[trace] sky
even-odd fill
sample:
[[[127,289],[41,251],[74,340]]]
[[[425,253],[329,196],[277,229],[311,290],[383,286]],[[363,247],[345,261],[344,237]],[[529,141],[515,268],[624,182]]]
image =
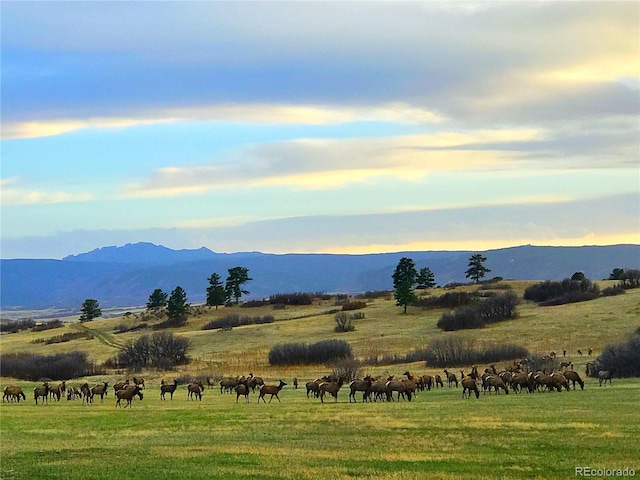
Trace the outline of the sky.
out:
[[[1,74],[0,257],[5,258],[60,258],[106,246],[147,241],[176,249],[207,248],[217,252],[322,253],[367,253],[430,250],[484,250],[520,245],[605,245],[640,242],[640,2],[470,2],[448,1],[406,2],[57,2],[2,1],[1,8]]]

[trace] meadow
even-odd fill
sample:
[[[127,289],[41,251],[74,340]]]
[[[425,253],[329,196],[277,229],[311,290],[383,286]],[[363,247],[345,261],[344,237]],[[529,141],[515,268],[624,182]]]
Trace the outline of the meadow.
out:
[[[390,298],[370,300],[354,332],[334,334],[333,305],[327,302],[275,311],[266,306],[256,309],[222,308],[190,319],[187,325],[173,332],[191,338],[193,363],[173,372],[143,371],[147,384],[142,402],[135,398],[132,409],[116,408],[112,388],[105,401],[83,406],[81,399],[34,405],[32,390],[38,383],[2,378],[1,388],[12,382],[21,385],[27,394],[27,402],[2,404],[0,412],[0,478],[5,479],[23,478],[106,479],[118,478],[341,479],[575,478],[575,467],[640,470],[640,379],[613,379],[613,387],[599,387],[596,379],[586,379],[585,389],[550,393],[485,395],[462,400],[460,387],[420,392],[412,402],[349,403],[346,385],[340,392],[337,403],[305,397],[304,382],[332,371],[330,366],[270,367],[266,359],[270,347],[277,343],[338,338],[350,342],[357,357],[403,353],[449,335],[479,342],[517,343],[540,355],[565,349],[583,379],[585,361],[593,360],[606,344],[623,340],[638,327],[640,316],[640,291],[629,291],[624,295],[575,304],[542,308],[528,302],[519,306],[520,318],[479,329],[445,334],[434,327],[442,311],[411,308],[405,316]],[[186,386],[179,385],[173,400],[160,401],[160,380],[189,375],[246,375],[251,371],[273,384],[281,377],[287,384],[280,395],[282,403],[257,404],[257,395],[252,393],[249,404],[213,389],[206,389],[202,401],[187,401]],[[114,334],[115,327],[130,317],[67,325],[63,330],[90,329],[95,338],[52,345],[30,343],[35,339],[61,334],[57,331],[1,335],[3,353],[21,351],[48,354],[60,351],[85,350],[95,361],[103,361],[116,353],[118,346],[142,332]],[[275,315],[277,322],[235,328],[230,331],[204,331],[199,328],[210,320],[234,311],[246,315]],[[420,363],[363,367],[363,373],[401,376],[406,369],[416,374],[443,372]],[[85,379],[93,383],[122,379],[132,372],[114,372]],[[521,294],[527,282],[512,282],[512,289]],[[298,376],[302,387],[294,390],[291,379]],[[575,352],[594,348],[592,358]],[[68,382],[75,387],[85,378]]]

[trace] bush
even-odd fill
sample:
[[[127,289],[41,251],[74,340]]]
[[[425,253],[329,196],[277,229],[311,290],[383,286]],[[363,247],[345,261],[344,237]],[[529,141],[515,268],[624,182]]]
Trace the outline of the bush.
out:
[[[270,304],[271,303],[267,300],[250,300],[252,301],[247,301],[242,304],[241,307],[244,308],[255,308],[265,306]]]
[[[26,320],[11,321],[4,323],[0,323],[0,332],[5,333],[16,333],[20,331],[20,330],[24,330],[32,328],[36,326],[36,321],[29,319],[24,319]]]
[[[590,300],[598,297],[600,293],[599,287],[588,279],[577,280],[573,280],[566,278],[560,282],[547,280],[536,285],[532,285],[527,288],[524,293],[524,299],[534,301],[545,306],[564,304]]]
[[[332,362],[352,357],[351,346],[347,343],[340,340],[325,340],[309,345],[305,343],[299,343],[279,344],[274,346],[269,353],[269,365],[289,365],[322,364]]]
[[[440,296],[423,298],[419,299],[414,305],[424,308],[443,308],[452,309],[467,305],[468,305],[476,300],[476,296],[467,292],[448,292]]]
[[[139,369],[143,367],[155,367],[161,369],[166,369],[171,368],[176,365],[188,363],[187,353],[191,343],[188,339],[180,337],[174,337],[172,333],[168,332],[159,332],[152,335],[144,335],[136,340],[128,342],[120,351],[117,356],[119,367],[130,367],[135,369]]]
[[[501,361],[527,357],[529,352],[523,347],[512,344],[486,344],[479,348],[476,348],[474,342],[466,340],[450,337],[444,339],[434,340],[424,351],[423,360],[426,361],[427,366],[434,367],[460,366],[469,365],[480,363],[491,363]]]
[[[347,332],[354,331],[355,327],[352,322],[352,316],[344,312],[339,312],[335,314],[334,319],[337,325],[333,328],[335,332]]]
[[[347,302],[342,305],[342,311],[349,311],[361,309],[366,308],[367,304],[366,302],[362,301],[349,301],[351,302]]]
[[[2,355],[1,359],[2,369],[2,375],[32,381],[37,381],[42,378],[48,378],[52,380],[62,380],[81,377],[91,375],[94,370],[94,366],[88,361],[86,352],[73,352],[56,354],[45,356],[23,353]]]
[[[361,375],[361,363],[357,360],[351,358],[347,358],[339,361],[334,366],[331,376],[334,379],[342,379],[344,383],[350,382],[360,377]]]
[[[40,324],[36,324],[32,329],[33,332],[37,332],[44,331],[51,329],[59,328],[63,327],[63,323],[59,320],[57,319],[48,322],[44,322]]]
[[[615,377],[640,377],[640,335],[632,335],[628,341],[615,344],[611,344],[606,347],[601,354],[595,361],[596,371],[603,370],[608,370],[612,372]]]
[[[558,370],[559,364],[559,360],[555,357],[548,355],[542,356],[534,355],[527,358],[525,362],[529,370],[534,372],[538,371],[542,371],[546,373],[550,373],[554,371]]]
[[[152,330],[160,330],[170,328],[178,328],[183,326],[186,324],[188,317],[186,314],[177,314],[170,317],[166,320],[152,326]]]
[[[95,338],[90,332],[86,331],[80,332],[68,332],[64,334],[48,338],[44,338],[33,340],[32,343],[40,343],[49,344],[62,343],[81,338],[90,339]]]
[[[481,328],[488,324],[515,318],[517,315],[516,307],[519,302],[518,298],[514,293],[510,291],[504,294],[484,299],[476,299],[472,304],[461,307],[452,312],[444,313],[437,323],[438,328],[447,331],[451,331],[463,329]]]
[[[394,292],[385,290],[381,290],[379,291],[367,291],[360,295],[358,295],[358,298],[370,299],[385,298],[391,298]]]
[[[614,286],[606,287],[606,288],[602,290],[602,296],[614,296],[622,294],[623,294],[627,291],[620,285],[616,285]]]
[[[247,325],[258,324],[273,323],[275,320],[273,316],[269,315],[258,317],[241,316],[236,314],[228,315],[224,317],[210,321],[202,327],[203,330],[222,329],[226,330],[241,326]]]
[[[301,305],[309,305],[313,304],[315,296],[311,294],[307,293],[303,293],[299,292],[300,293],[278,294],[274,295],[269,298],[269,303],[274,304],[280,304],[300,306]]]

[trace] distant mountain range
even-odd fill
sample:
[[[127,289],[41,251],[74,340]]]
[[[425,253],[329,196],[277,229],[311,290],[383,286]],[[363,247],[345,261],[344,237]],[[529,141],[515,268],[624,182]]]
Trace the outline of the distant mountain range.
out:
[[[479,252],[461,251],[423,251],[357,255],[317,254],[267,254],[256,252],[223,254],[204,248],[193,250],[175,250],[149,243],[136,243],[119,247],[109,246],[59,260],[23,259],[0,260],[0,305],[3,310],[19,309],[26,310],[52,308],[78,310],[86,298],[97,298],[102,308],[144,306],[152,291],[158,287],[169,294],[179,284],[186,292],[190,303],[204,303],[209,276],[215,272],[225,280],[229,269],[238,266],[248,268],[252,280],[245,285],[250,294],[245,298],[264,298],[277,293],[312,292],[338,292],[353,293],[374,290],[392,290],[392,273],[402,257],[411,257],[418,268],[428,267],[434,272],[436,281],[440,285],[456,282],[466,282],[465,273],[470,255]],[[579,247],[538,247],[528,245],[480,252],[488,258],[484,265],[492,270],[488,277],[500,276],[506,279],[561,280],[580,270],[590,279],[606,279],[614,268],[640,268],[640,245],[589,246]]]

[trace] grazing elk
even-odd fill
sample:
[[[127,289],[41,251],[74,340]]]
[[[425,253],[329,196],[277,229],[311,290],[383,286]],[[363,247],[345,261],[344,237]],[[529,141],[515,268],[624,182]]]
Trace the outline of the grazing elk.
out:
[[[235,387],[236,397],[236,403],[238,403],[238,399],[242,394],[245,398],[245,403],[249,403],[250,402],[249,397],[249,393],[250,389],[248,385],[246,379],[245,381],[240,383]]]
[[[320,393],[319,389],[319,385],[324,382],[331,382],[331,376],[325,376],[315,379],[314,381],[306,383],[306,390],[307,398],[309,398],[309,393],[313,393],[314,397],[318,399]]]
[[[100,396],[101,400],[101,403],[103,403],[104,396],[107,395],[108,389],[108,382],[103,382],[102,384],[98,384],[91,389],[92,397],[95,396]]]
[[[280,391],[283,387],[288,385],[280,379],[278,386],[268,385],[263,385],[260,389],[258,400],[259,404],[261,398],[265,404],[266,402],[264,396],[267,394],[271,395],[269,403],[271,403],[274,396],[277,398],[279,403],[281,403],[278,395]]]
[[[335,402],[337,403],[338,393],[341,388],[343,384],[342,378],[339,378],[337,382],[324,382],[319,385],[319,394],[321,402],[324,403],[323,399],[325,394],[328,393],[335,398]]]
[[[382,381],[376,380],[372,382],[370,390],[370,397],[373,396],[374,402],[380,401],[384,401],[386,393],[386,385],[387,381]]]
[[[462,394],[462,398],[465,398],[465,394],[467,394],[467,397],[470,398],[472,390],[475,394],[477,399],[480,396],[476,381],[470,376],[462,378],[461,384],[463,389]]]
[[[523,372],[521,372],[513,375],[511,379],[511,385],[514,392],[518,393],[526,387],[529,393],[533,393],[535,390],[535,386],[532,380],[528,375]]]
[[[230,393],[239,383],[239,382],[238,378],[234,379],[224,379],[219,382],[220,388],[220,393],[226,392]]]
[[[563,387],[568,391],[570,390],[569,383],[567,379],[563,373],[556,372],[552,372],[550,375],[554,380],[554,381],[561,391]]]
[[[82,398],[82,393],[76,388],[71,386],[67,388],[67,401],[78,398]]]
[[[606,385],[607,379],[609,382],[611,387],[612,385],[612,379],[613,375],[611,371],[605,370],[607,371],[599,371],[598,374],[599,386]]]
[[[580,377],[578,373],[572,370],[568,370],[564,372],[564,376],[566,377],[568,381],[572,381],[573,383],[573,387],[574,391],[577,387],[575,386],[576,382],[580,385],[582,391],[584,388],[584,382]]]
[[[20,401],[20,397],[26,401],[26,397],[21,387],[19,386],[12,385],[5,387],[2,402],[4,403],[6,398],[8,401],[17,400],[18,404]]]
[[[455,383],[455,386],[457,389],[458,385],[458,380],[455,374],[453,373],[449,373],[445,368],[444,372],[447,379],[449,388],[451,388],[453,383]]]
[[[46,401],[48,404],[49,390],[49,386],[48,382],[45,382],[42,386],[34,388],[34,399],[37,406],[38,402],[38,397],[43,397]]]
[[[61,383],[55,386],[49,386],[49,395],[52,399],[56,399],[56,401],[59,401],[62,395],[66,390],[66,381],[62,381]]]
[[[203,396],[204,388],[202,381],[197,380],[192,382],[187,385],[188,394],[187,398],[193,400],[195,396],[195,398],[201,401]]]
[[[444,388],[444,385],[441,376],[437,374],[434,378],[435,384],[435,388],[441,387],[439,388]]]
[[[176,379],[175,380],[174,378],[173,383],[165,383],[161,384],[161,389],[160,396],[161,400],[165,400],[166,398],[165,397],[166,393],[170,393],[170,400],[172,400],[173,394],[175,391],[177,387],[178,383]]]
[[[499,389],[503,389],[507,395],[509,392],[507,387],[503,380],[499,376],[493,375],[489,375],[484,378],[483,383],[483,388],[486,387],[491,395],[491,388],[494,388],[497,395],[499,393]]]
[[[362,380],[355,380],[349,383],[350,391],[349,398],[350,404],[352,400],[357,403],[356,396],[356,392],[361,391],[363,392],[363,403],[370,399],[371,388],[372,384],[372,379],[370,375],[368,375]]]
[[[133,384],[139,387],[140,391],[141,390],[145,388],[145,379],[142,377],[133,377]]]
[[[115,395],[117,400],[116,401],[116,407],[120,406],[120,401],[124,398],[127,402],[124,408],[129,407],[131,408],[133,398],[138,395],[140,400],[144,399],[143,398],[143,393],[138,385],[132,385],[117,391]]]
[[[114,393],[128,386],[130,382],[129,381],[128,379],[124,381],[119,381],[117,382],[113,385]]]
[[[385,385],[385,390],[387,401],[393,401],[393,392],[398,392],[397,398],[399,402],[401,395],[403,399],[411,400],[412,393],[411,389],[408,389],[408,384],[402,381],[394,380],[392,375],[388,380]],[[415,383],[413,385],[415,388]]]

